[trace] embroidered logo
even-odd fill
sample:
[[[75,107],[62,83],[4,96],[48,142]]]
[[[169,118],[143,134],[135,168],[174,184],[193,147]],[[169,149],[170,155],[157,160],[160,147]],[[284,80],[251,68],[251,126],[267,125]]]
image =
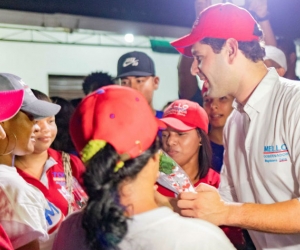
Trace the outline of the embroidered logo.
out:
[[[139,62],[139,60],[134,57],[130,57],[132,58],[128,58],[124,61],[123,66],[124,67],[126,67],[130,65],[134,66],[138,66]]]
[[[264,148],[264,159],[266,163],[279,162],[284,162],[288,161],[288,155],[289,155],[287,146],[285,145],[287,144],[282,144],[280,145],[265,145]]]
[[[24,90],[24,91],[28,92],[26,93],[33,96],[34,94],[33,93],[27,84],[21,79],[20,78],[19,83],[23,86]]]
[[[186,116],[188,111],[189,106],[186,104],[175,104],[177,103],[173,104],[168,110],[167,109],[164,115],[165,116],[167,116],[173,114],[177,115]]]

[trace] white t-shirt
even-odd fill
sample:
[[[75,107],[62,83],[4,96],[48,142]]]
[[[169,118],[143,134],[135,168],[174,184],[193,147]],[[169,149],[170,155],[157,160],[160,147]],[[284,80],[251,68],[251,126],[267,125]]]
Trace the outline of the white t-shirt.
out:
[[[17,173],[16,168],[0,164],[0,222],[10,239],[14,248],[17,248],[26,244],[36,239],[39,239],[41,249],[51,249],[54,236],[60,224],[64,217],[59,209],[45,199],[44,195],[37,189],[33,186],[29,184]]]
[[[187,249],[200,250],[217,250],[215,249],[230,250],[235,249],[222,230],[212,224],[201,220],[181,217],[166,207],[162,207],[141,214],[135,215],[132,219],[128,220],[128,231],[125,237],[118,247],[123,250],[143,249],[144,250],[155,250],[159,249],[168,250],[183,250]],[[53,250],[70,250],[79,249],[83,250],[88,249],[84,242],[85,238],[85,233],[81,226],[82,212],[78,212],[69,216],[62,224],[57,235],[53,246]]]
[[[244,107],[236,102],[233,105],[235,109],[227,120],[224,130],[224,160],[221,175],[221,182],[219,188],[219,192],[224,200],[247,203],[271,204],[277,202],[285,201],[300,197],[300,92],[300,82],[293,81],[279,77],[275,69],[271,68],[268,73],[252,94]],[[300,249],[300,234],[275,234],[258,232],[249,230],[252,240],[258,249],[276,249],[293,250]]]

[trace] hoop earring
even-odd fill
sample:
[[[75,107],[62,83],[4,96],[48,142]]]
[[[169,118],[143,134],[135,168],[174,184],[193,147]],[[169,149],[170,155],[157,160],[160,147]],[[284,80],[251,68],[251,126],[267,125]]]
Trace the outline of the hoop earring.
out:
[[[14,138],[15,140],[15,144],[12,150],[6,153],[2,154],[0,154],[0,156],[5,156],[10,154],[15,150],[17,143],[17,138],[15,134],[13,133]]]

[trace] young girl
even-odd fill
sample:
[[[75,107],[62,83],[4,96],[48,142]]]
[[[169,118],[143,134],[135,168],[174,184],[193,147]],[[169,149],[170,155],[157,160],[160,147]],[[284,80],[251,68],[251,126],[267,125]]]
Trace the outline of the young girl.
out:
[[[209,120],[209,129],[208,134],[212,150],[212,168],[219,173],[220,173],[223,162],[223,155],[224,151],[223,140],[223,131],[226,121],[228,117],[231,113],[233,109],[232,105],[233,97],[228,95],[220,98],[212,98],[207,95],[207,88],[203,86],[202,90],[203,100],[203,107],[207,113]]]
[[[144,97],[134,89],[118,86],[108,86],[102,88],[86,97],[79,105],[71,121],[70,132],[75,145],[87,166],[84,176],[84,182],[89,198],[88,204],[83,213],[74,213],[65,221],[59,231],[53,248],[62,250],[71,249],[162,249],[166,250],[187,249],[234,249],[229,241],[218,227],[200,220],[181,217],[166,207],[157,207],[154,196],[154,184],[158,175],[159,159],[158,151],[160,144],[156,134],[159,128],[158,122]]]
[[[218,188],[220,180],[219,174],[211,168],[211,162],[212,156],[209,138],[207,137],[208,129],[208,124],[209,120],[206,111],[197,103],[186,100],[178,100],[174,102],[165,110],[163,118],[161,120],[167,124],[167,129],[162,132],[162,147],[164,151],[178,163],[187,174],[195,188],[201,183],[205,183]],[[233,244],[239,249],[244,249],[244,239],[240,228],[228,227],[221,227]],[[158,184],[158,192],[167,197],[175,197],[175,193],[168,189]]]
[[[186,100],[176,100],[165,110],[163,118],[161,120],[167,124],[167,128],[162,133],[162,147],[164,151],[178,163],[187,174],[194,186],[198,186],[202,182],[213,186],[218,187],[220,180],[219,174],[209,167],[211,167],[211,150],[209,140],[207,136],[208,128],[208,118],[204,109],[194,102]],[[158,184],[158,192],[167,197],[175,197],[175,193],[168,189]]]

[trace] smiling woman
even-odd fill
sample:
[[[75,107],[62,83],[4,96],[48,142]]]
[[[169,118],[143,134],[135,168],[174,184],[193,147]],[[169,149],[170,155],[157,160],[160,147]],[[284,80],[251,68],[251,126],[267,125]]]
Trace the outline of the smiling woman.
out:
[[[0,217],[0,222],[12,243],[14,249],[30,250],[45,249],[51,249],[51,240],[48,240],[48,231],[54,231],[60,224],[62,217],[61,212],[50,203],[47,202],[41,193],[23,180],[18,174],[14,165],[15,155],[23,155],[31,153],[34,149],[35,139],[35,133],[39,132],[40,128],[35,121],[35,118],[43,118],[50,114],[53,115],[59,110],[59,106],[41,101],[36,99],[27,85],[17,76],[10,74],[0,74],[0,96],[1,100],[0,111],[1,115],[0,146],[0,196],[1,200]],[[24,95],[14,96],[9,99],[3,97],[3,90],[21,90]],[[2,114],[13,108],[6,117]],[[53,212],[53,216],[48,216],[48,211]],[[17,105],[14,108],[11,104]],[[10,103],[12,99],[15,103]],[[41,106],[45,110],[39,109]],[[52,209],[55,209],[54,213]]]
[[[50,148],[50,147],[56,136],[57,132],[57,127],[55,121],[55,115],[36,121],[40,129],[35,134],[35,143],[33,153],[31,154],[16,157],[16,165],[18,173],[29,183],[41,190],[45,197],[60,209],[65,216],[72,212],[80,209],[85,201],[87,197],[81,186],[82,182],[81,175],[86,170],[80,159],[75,156],[60,152]],[[39,99],[51,103],[50,98],[42,92],[35,90],[33,90],[34,95]],[[69,160],[65,157],[69,156]]]

